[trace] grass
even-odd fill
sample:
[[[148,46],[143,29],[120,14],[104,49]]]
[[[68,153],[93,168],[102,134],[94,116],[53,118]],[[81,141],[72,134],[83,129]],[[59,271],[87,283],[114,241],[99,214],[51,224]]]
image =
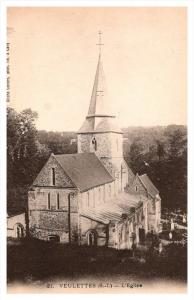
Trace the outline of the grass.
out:
[[[85,246],[79,246],[59,244],[54,244],[38,240],[24,240],[16,243],[9,241],[7,251],[7,278],[9,283],[18,280],[25,282],[29,280],[46,280],[53,277],[74,278],[81,278],[85,276],[95,275],[103,277],[108,276],[117,276],[128,275],[140,278],[152,278],[156,277],[186,280],[187,268],[187,257],[186,248],[179,245],[169,245],[161,257],[156,253],[142,253],[137,250],[135,257],[132,257],[132,252],[129,250],[119,250],[101,247],[97,248],[93,248]]]

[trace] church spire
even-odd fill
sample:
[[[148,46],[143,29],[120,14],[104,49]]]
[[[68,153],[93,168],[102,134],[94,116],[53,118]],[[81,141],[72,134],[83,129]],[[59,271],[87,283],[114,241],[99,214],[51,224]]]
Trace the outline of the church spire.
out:
[[[97,67],[94,82],[90,103],[87,116],[85,121],[80,129],[78,133],[101,132],[117,132],[121,133],[121,131],[118,127],[116,123],[114,122],[115,116],[112,112],[111,105],[108,96],[105,79],[104,72],[102,64],[102,55],[101,50],[102,50],[101,46],[103,45],[101,36],[103,32],[99,31],[99,40],[97,44],[95,44],[99,46],[99,54]]]
[[[103,44],[102,43],[102,39],[101,41],[102,37],[101,37],[103,33],[101,32],[103,31],[99,31],[98,33],[99,37],[99,41],[98,44],[95,44],[99,46],[99,57],[101,54],[101,46],[105,45]]]
[[[108,97],[104,72],[103,68],[102,63],[101,53],[99,53],[98,63],[97,66],[94,83],[90,102],[87,118],[92,117],[104,117],[102,116],[110,117],[114,117],[112,113],[111,112],[111,106]]]
[[[108,97],[106,87],[105,77],[102,64],[102,59],[101,50],[102,50],[101,46],[103,46],[102,39],[102,31],[98,31],[99,36],[99,40],[97,44],[95,45],[99,46],[99,55],[96,73],[91,97],[90,104],[87,117],[95,117],[93,116],[99,117],[103,116],[110,117],[114,117],[111,112],[111,108]]]

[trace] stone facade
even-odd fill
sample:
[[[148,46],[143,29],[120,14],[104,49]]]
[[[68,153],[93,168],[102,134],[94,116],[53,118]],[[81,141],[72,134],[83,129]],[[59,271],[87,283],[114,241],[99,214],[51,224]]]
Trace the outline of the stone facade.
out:
[[[134,244],[138,244],[144,242],[147,232],[151,230],[158,232],[160,220],[161,200],[158,194],[153,198],[147,191],[138,177],[134,179],[134,175],[127,165],[123,157],[123,136],[115,121],[115,116],[111,114],[107,107],[103,101],[107,99],[105,91],[103,69],[100,55],[90,104],[88,114],[78,134],[78,154],[73,157],[71,161],[66,157],[66,165],[64,165],[64,160],[56,159],[54,155],[51,156],[35,180],[29,192],[28,199],[29,227],[31,236],[37,238],[45,240],[53,240],[64,243],[76,243],[80,245],[106,246],[121,249],[130,249]],[[92,152],[96,155],[90,154],[95,159],[96,163],[92,162],[86,154]],[[137,195],[135,197],[126,196],[127,192]],[[81,158],[78,164],[74,164],[78,156]],[[83,182],[87,184],[82,188]],[[86,160],[82,160],[85,155]],[[92,163],[87,165],[88,161]]]
[[[148,198],[148,220],[149,218],[148,225],[148,229],[153,232],[158,233],[160,229],[161,215],[161,199],[158,193],[156,196],[151,196],[143,185],[138,175],[137,175],[134,180],[133,183],[130,188],[130,192],[132,192],[136,194],[140,194]]]
[[[91,219],[87,218],[81,216],[79,220],[79,226],[80,230],[79,234],[80,238],[80,245],[89,245],[89,234],[92,233],[94,234],[94,237],[96,237],[96,246],[108,246],[107,231],[108,233],[108,225],[101,223]]]
[[[78,207],[77,200],[78,196],[77,191],[72,189],[44,188],[35,188],[29,192],[28,200],[29,216],[29,222],[30,232],[31,236],[41,239],[45,240],[49,240],[50,236],[55,235],[59,236],[61,242],[65,243],[69,242],[69,230],[71,234],[70,238],[71,242],[77,242],[78,220]]]
[[[53,168],[55,172],[55,182],[54,186],[57,187],[64,187],[68,188],[70,187],[74,187],[74,185],[71,180],[64,171],[53,155],[51,155],[47,162],[38,175],[35,180],[33,184],[35,186],[40,186],[44,187],[53,186],[52,177]]]
[[[96,221],[91,218],[81,216],[79,220],[80,224],[79,223],[80,232],[79,230],[80,241],[80,245],[89,245],[89,235],[91,231],[96,237],[96,246],[106,246],[118,249],[132,249],[132,247],[135,243],[137,245],[145,242],[146,235],[148,231],[148,216],[147,218],[148,202],[143,202],[138,209],[134,210],[134,214],[131,216],[124,215],[121,221],[114,221],[116,222],[111,221],[108,225],[101,222]]]
[[[92,208],[94,208],[101,204],[105,203],[111,200],[111,198],[112,198],[118,194],[118,188],[116,188],[116,181],[113,182],[108,184],[101,185],[103,186],[94,187],[94,188],[82,193],[80,193],[79,200],[79,209],[82,209],[87,207]]]
[[[78,153],[82,153],[87,152],[85,153],[91,152],[95,152],[98,157],[100,158],[104,157],[105,158],[112,158],[110,159],[117,158],[123,158],[122,134],[118,133],[110,132],[107,132],[103,133],[86,133],[78,134]],[[92,139],[95,138],[97,144],[97,148],[96,151],[92,144]]]
[[[78,134],[78,153],[96,152],[95,153],[112,176],[116,178],[119,191],[123,191],[126,186],[128,182],[128,178],[126,162],[124,161],[123,154],[123,149],[122,134],[113,132],[106,132],[104,133],[86,133]],[[95,137],[96,147],[93,146],[92,142]]]
[[[8,216],[7,219],[7,237],[18,238],[16,239],[23,238],[26,236],[26,217],[25,213],[21,213],[13,216]]]

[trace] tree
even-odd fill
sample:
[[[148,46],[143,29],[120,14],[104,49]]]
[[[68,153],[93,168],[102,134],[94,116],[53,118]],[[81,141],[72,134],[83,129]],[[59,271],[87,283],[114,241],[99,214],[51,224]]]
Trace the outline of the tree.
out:
[[[186,135],[179,129],[175,129],[169,136],[169,145],[168,154],[170,159],[172,160],[182,156],[186,149]]]
[[[157,145],[157,153],[159,161],[161,161],[162,157],[163,158],[165,154],[164,144],[158,140],[156,141]]]
[[[14,212],[25,207],[27,202],[27,191],[29,186],[32,182],[40,169],[43,165],[48,157],[49,153],[47,146],[38,144],[37,135],[37,131],[35,126],[35,122],[37,118],[37,113],[29,109],[24,110],[18,114],[13,108],[8,108],[7,113],[7,197],[8,211],[11,207]]]
[[[124,131],[127,138],[124,149],[127,162],[134,172],[138,172],[140,174],[147,173],[150,178],[159,190],[162,198],[162,207],[175,208],[179,207],[186,210],[187,206],[187,131],[185,126],[179,125],[170,125],[165,128],[164,127],[148,128],[130,128]]]
[[[35,122],[38,116],[36,112],[34,112],[30,109],[23,110],[22,112],[18,113],[12,108],[8,108],[7,115],[7,148],[8,170],[8,178],[12,182],[7,182],[14,185],[28,184],[32,181],[36,167],[33,160],[36,157],[38,149],[37,146],[37,131],[35,126]]]

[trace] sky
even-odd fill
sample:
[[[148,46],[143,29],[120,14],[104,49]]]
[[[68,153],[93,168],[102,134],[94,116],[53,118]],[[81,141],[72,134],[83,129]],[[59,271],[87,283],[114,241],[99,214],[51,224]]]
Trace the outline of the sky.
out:
[[[102,51],[102,61],[105,74],[108,93],[114,111],[117,116],[120,127],[135,126],[149,126],[187,123],[186,64],[186,26],[187,16],[186,8],[178,7],[172,7],[104,8],[82,8],[10,7],[8,11],[8,28],[10,83],[10,105],[18,111],[29,108],[38,112],[37,128],[51,131],[77,131],[81,126],[87,113],[90,101],[98,57],[98,30],[103,31],[102,40],[104,45]]]

